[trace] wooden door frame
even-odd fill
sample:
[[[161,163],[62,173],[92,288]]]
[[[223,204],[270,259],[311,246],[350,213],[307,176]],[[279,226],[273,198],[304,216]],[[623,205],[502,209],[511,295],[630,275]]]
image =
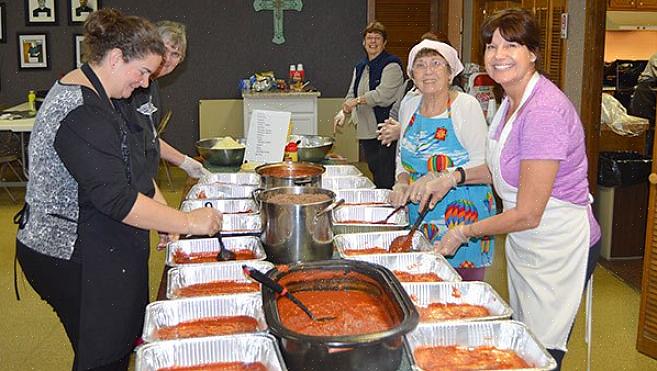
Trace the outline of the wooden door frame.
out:
[[[600,130],[601,103],[603,71],[605,29],[607,1],[586,0],[586,21],[584,42],[583,65],[582,72],[590,77],[582,79],[580,117],[585,129],[585,140],[589,165],[588,169],[589,183],[592,194],[597,194],[597,182]]]

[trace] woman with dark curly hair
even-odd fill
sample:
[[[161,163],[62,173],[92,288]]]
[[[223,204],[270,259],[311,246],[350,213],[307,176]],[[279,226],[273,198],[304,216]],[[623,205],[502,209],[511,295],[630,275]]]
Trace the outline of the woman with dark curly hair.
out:
[[[63,324],[75,353],[73,370],[126,370],[130,353],[141,332],[148,292],[149,229],[181,234],[214,234],[221,228],[221,215],[211,208],[184,213],[163,205],[163,196],[157,192],[152,179],[145,170],[147,165],[143,150],[145,136],[142,128],[130,124],[116,109],[111,99],[128,98],[135,88],[148,86],[150,75],[159,68],[166,49],[155,27],[144,18],[127,16],[116,10],[107,8],[91,14],[86,22],[83,48],[88,63],[64,76],[53,85],[37,115],[28,150],[30,164],[25,206],[18,216],[17,257],[29,282],[38,294],[51,305]]]

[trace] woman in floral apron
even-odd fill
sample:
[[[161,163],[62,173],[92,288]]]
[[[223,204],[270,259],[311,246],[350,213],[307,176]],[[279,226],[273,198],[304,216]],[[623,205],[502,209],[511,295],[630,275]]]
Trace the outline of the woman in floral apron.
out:
[[[412,48],[409,56],[408,73],[413,79],[420,94],[404,100],[400,109],[400,121],[402,125],[402,134],[397,161],[397,180],[391,195],[391,202],[397,206],[412,201],[409,207],[411,222],[415,222],[421,210],[427,206],[431,208],[420,228],[431,243],[438,242],[449,229],[459,225],[470,224],[493,215],[496,210],[491,188],[487,185],[470,185],[466,186],[450,183],[443,198],[428,199],[435,186],[445,186],[444,178],[453,178],[450,173],[459,172],[466,168],[484,164],[487,127],[483,114],[478,102],[472,96],[448,90],[453,77],[462,71],[463,67],[454,49],[445,43],[429,40],[424,40]],[[485,268],[492,263],[494,240],[486,236],[468,241],[454,256],[447,258],[465,280],[483,280]]]
[[[487,73],[504,88],[506,95],[491,125],[487,149],[487,165],[471,168],[462,174],[455,175],[457,181],[472,184],[492,183],[503,202],[504,212],[486,220],[452,229],[443,238],[437,249],[446,256],[454,254],[462,243],[478,236],[507,233],[505,247],[510,303],[513,309],[513,318],[526,323],[555,359],[560,370],[571,330],[585,285],[594,270],[600,251],[600,227],[591,213],[584,131],[575,108],[559,88],[536,71],[540,40],[540,32],[531,14],[525,10],[510,9],[494,14],[482,27],[482,40],[486,43],[485,62]]]

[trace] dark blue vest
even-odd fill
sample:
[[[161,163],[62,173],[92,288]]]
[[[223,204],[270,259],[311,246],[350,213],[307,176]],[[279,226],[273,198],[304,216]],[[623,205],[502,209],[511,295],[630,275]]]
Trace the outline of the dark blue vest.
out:
[[[375,90],[380,83],[383,69],[390,63],[397,63],[403,69],[401,61],[397,56],[390,54],[384,50],[379,56],[370,61],[367,57],[360,61],[355,67],[356,73],[354,83],[354,97],[358,97],[358,86],[364,70],[366,66],[369,66],[369,90]],[[392,104],[386,107],[375,106],[373,109],[378,123],[382,123],[386,119],[388,119],[390,110],[392,106]]]

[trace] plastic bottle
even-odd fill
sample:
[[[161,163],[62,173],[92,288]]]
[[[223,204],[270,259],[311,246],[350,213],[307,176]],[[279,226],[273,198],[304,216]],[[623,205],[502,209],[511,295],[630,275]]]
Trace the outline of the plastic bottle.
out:
[[[298,145],[294,142],[290,142],[285,146],[285,151],[284,160],[288,161],[292,161],[294,162],[298,161]]]
[[[28,110],[31,112],[36,112],[36,95],[34,90],[29,90],[27,98],[28,104]]]
[[[294,64],[291,64],[289,68],[289,74],[288,78],[290,85],[291,85],[293,81],[296,74],[296,68]]]
[[[303,66],[303,64],[298,64],[296,68],[297,72],[298,76],[299,74],[299,79],[301,82],[305,81],[305,72]]]

